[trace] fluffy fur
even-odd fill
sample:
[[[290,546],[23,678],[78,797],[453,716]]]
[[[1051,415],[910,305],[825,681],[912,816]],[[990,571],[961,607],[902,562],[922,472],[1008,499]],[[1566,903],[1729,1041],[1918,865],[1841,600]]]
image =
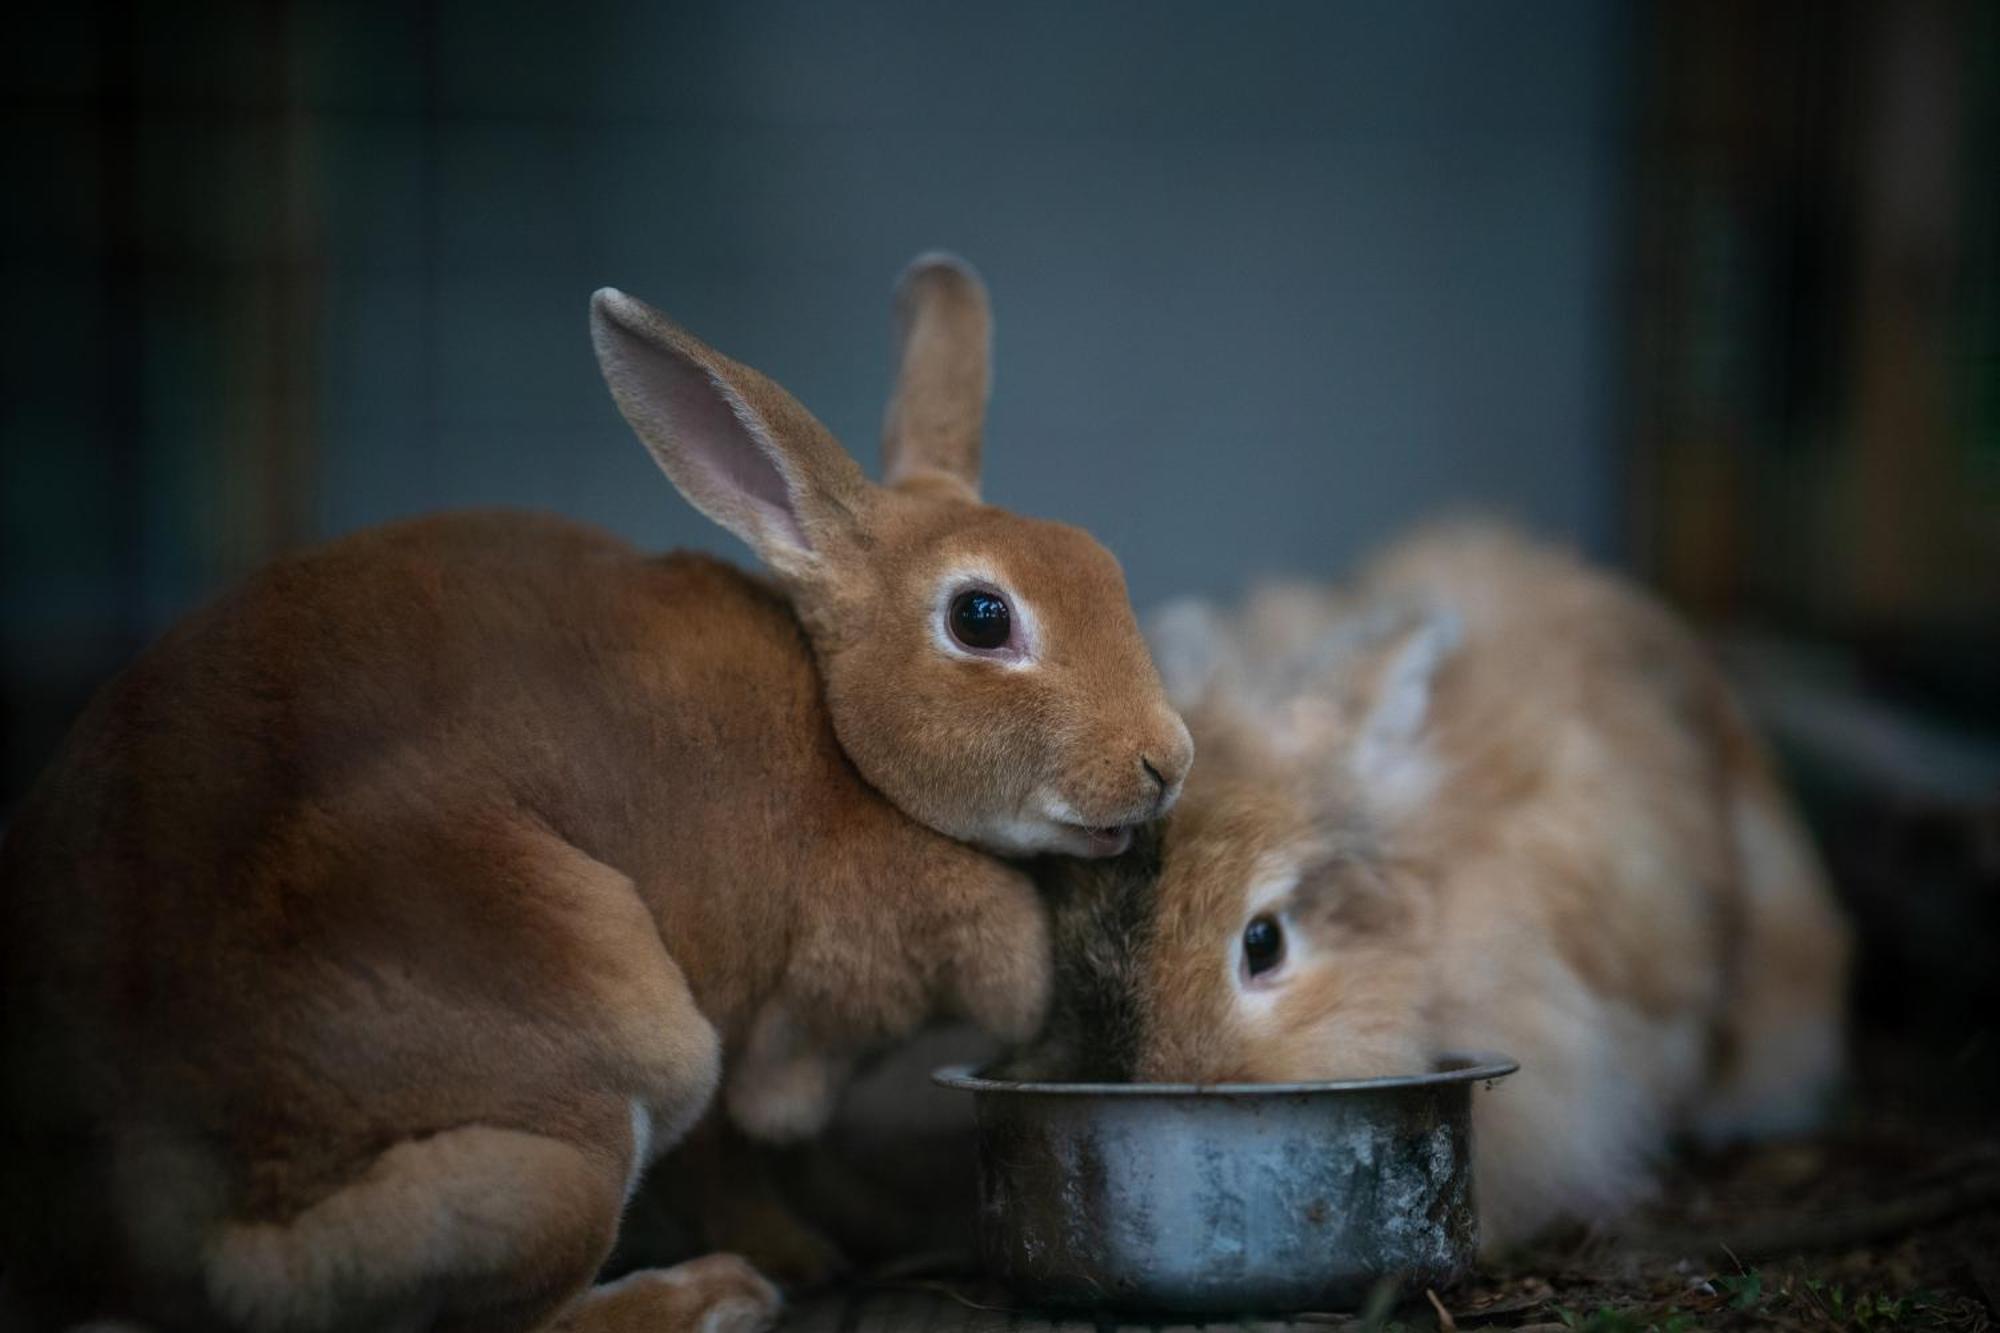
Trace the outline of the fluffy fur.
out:
[[[1166,619],[1157,651],[1203,747],[1203,764],[1147,859],[1049,868],[1059,951],[1115,955],[1122,1003],[1073,990],[1064,967],[1039,1071],[1172,1080],[1267,1080],[1378,1076],[1423,1068],[1445,1050],[1501,1050],[1519,1058],[1522,1072],[1476,1101],[1476,1179],[1486,1242],[1502,1246],[1560,1217],[1604,1219],[1640,1199],[1670,1135],[1690,1130],[1713,1138],[1794,1128],[1811,1120],[1839,1073],[1848,938],[1811,849],[1760,747],[1697,644],[1662,609],[1630,587],[1496,528],[1458,527],[1426,533],[1392,551],[1349,595],[1275,589],[1235,616],[1184,606]],[[1262,912],[1277,918],[1286,941],[1280,965],[1252,978],[1239,945],[1246,923]],[[1110,932],[1120,912],[1059,906],[1077,897],[1124,902],[1151,900],[1142,929]]]
[[[1039,1021],[1047,989],[1046,916],[1026,875],[948,836],[1004,826],[1065,846],[1068,833],[1028,818],[1045,788],[1104,825],[1163,809],[1187,762],[1187,734],[1164,700],[1109,556],[1077,531],[1004,515],[972,499],[973,452],[929,411],[891,417],[934,424],[902,445],[901,469],[959,476],[957,487],[875,488],[784,391],[616,293],[600,293],[594,318],[608,379],[639,434],[694,502],[753,542],[794,596],[702,556],[646,557],[604,533],[518,513],[444,516],[375,529],[276,565],[167,634],[92,703],[0,844],[0,1082],[5,1089],[0,1228],[11,1305],[28,1328],[125,1317],[164,1329],[750,1329],[771,1320],[776,1293],[737,1259],[717,1256],[589,1292],[637,1175],[720,1097],[738,1124],[771,1137],[813,1132],[854,1064],[935,1017],[959,1016],[1018,1039]],[[1034,603],[1049,650],[1039,672],[941,655],[930,649],[931,583],[944,561],[977,558]],[[910,340],[969,340],[975,348],[906,347],[902,395],[937,403],[985,391],[953,377],[984,358],[983,294],[963,267],[929,261],[904,286]]]

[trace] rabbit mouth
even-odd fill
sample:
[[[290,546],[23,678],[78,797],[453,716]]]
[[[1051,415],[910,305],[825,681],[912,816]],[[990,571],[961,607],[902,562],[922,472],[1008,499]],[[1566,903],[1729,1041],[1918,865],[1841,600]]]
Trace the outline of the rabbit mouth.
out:
[[[1103,810],[1114,818],[1102,823],[1092,822],[1089,817],[1101,810],[1083,810],[1060,797],[1044,794],[1041,800],[1041,818],[1035,821],[1037,851],[1052,852],[1089,859],[1119,856],[1131,846],[1136,831],[1147,817],[1124,810]]]
[[[1082,836],[1088,848],[1081,855],[1092,858],[1105,858],[1119,855],[1128,849],[1132,842],[1134,826],[1129,825],[1099,826],[1070,825]]]

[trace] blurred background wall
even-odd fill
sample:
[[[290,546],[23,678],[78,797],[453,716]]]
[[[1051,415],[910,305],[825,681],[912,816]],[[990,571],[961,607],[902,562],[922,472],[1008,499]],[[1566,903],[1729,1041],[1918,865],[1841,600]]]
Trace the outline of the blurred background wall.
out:
[[[1901,893],[1906,838],[2000,918],[2000,675],[1999,6],[1956,0],[1795,3],[1018,3],[354,3],[103,0],[9,8],[0,35],[0,267],[0,819],[93,689],[178,614],[283,550],[443,505],[542,505],[607,525],[648,546],[731,546],[673,493],[617,418],[590,359],[584,303],[597,285],[624,286],[785,383],[871,465],[888,365],[888,286],[914,252],[943,245],[973,258],[993,287],[999,329],[987,491],[998,503],[1087,524],[1123,557],[1141,606],[1180,592],[1230,593],[1265,571],[1337,576],[1364,550],[1441,506],[1495,507],[1630,569],[1719,633],[1840,831],[1865,831],[1857,875]]]
[[[278,3],[87,3],[18,11],[7,20],[4,397],[7,793],[39,767],[83,693],[187,607],[281,550],[441,505],[541,505],[605,524],[649,546],[731,547],[658,476],[609,403],[587,345],[586,296],[601,284],[625,287],[788,386],[872,466],[888,372],[890,282],[912,254],[942,245],[971,257],[994,290],[998,331],[987,493],[999,503],[1088,525],[1122,557],[1141,605],[1181,591],[1229,592],[1262,570],[1336,574],[1360,551],[1442,502],[1479,499],[1603,551],[1616,551],[1624,206],[1639,66],[1630,16],[1595,3],[1383,5],[1008,4]]]

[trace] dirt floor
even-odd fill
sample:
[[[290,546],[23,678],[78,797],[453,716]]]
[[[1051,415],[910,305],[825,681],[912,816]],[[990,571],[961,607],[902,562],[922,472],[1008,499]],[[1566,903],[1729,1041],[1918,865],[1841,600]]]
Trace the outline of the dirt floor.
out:
[[[1432,1301],[1385,1291],[1370,1311],[1295,1316],[1293,1323],[1359,1329],[1575,1329],[1606,1333],[1701,1329],[2000,1330],[2000,1035],[1963,988],[1912,1007],[1916,978],[1905,970],[1892,979],[1907,1011],[1856,1041],[1852,1089],[1825,1130],[1806,1140],[1679,1157],[1663,1174],[1657,1201],[1609,1231],[1555,1236],[1494,1263]],[[858,1218],[816,1214],[827,1235],[837,1236],[863,1278],[800,1298],[790,1324],[834,1333],[914,1333],[942,1327],[1022,1333],[1092,1333],[1089,1323],[1057,1322],[1017,1305],[1004,1289],[969,1275],[974,1186],[966,1125],[954,1134],[925,1134],[926,1117],[968,1108],[928,1085],[919,1072],[968,1055],[944,1041],[917,1048],[863,1100],[856,1122],[874,1129],[872,1147],[845,1144],[850,1162],[871,1167],[866,1189],[847,1176],[816,1192],[820,1200],[869,1201],[868,1218],[898,1222],[863,1249]],[[1886,1012],[1881,986],[1870,982],[1868,1012]],[[656,1249],[633,1259],[663,1263],[678,1255]],[[673,1175],[658,1168],[661,1197],[673,1195]]]
[[[2000,1322],[2000,1136],[1930,1135],[1915,1127],[1862,1122],[1804,1144],[1744,1151],[1682,1168],[1669,1181],[1658,1204],[1616,1235],[1576,1236],[1550,1241],[1495,1266],[1442,1300],[1450,1320],[1399,1310],[1381,1326],[1560,1327],[1610,1332],[1707,1328],[1984,1330]]]
[[[1831,1128],[1809,1140],[1682,1159],[1665,1175],[1657,1202],[1611,1231],[1553,1237],[1484,1269],[1451,1291],[1408,1298],[1385,1289],[1369,1311],[1295,1316],[1294,1323],[1360,1329],[1565,1329],[1607,1333],[1704,1329],[1977,1330],[2000,1327],[2000,1124],[1990,1066],[2000,1054],[1978,1040],[1953,1052],[1916,1054],[1892,1038],[1864,1043],[1854,1094]],[[876,1290],[926,1290],[1019,1330],[1046,1326],[989,1284],[945,1278],[931,1281],[878,1280]],[[874,1327],[883,1321],[849,1314],[845,1326]]]
[[[1563,1328],[1605,1333],[1702,1329],[1979,1330],[2000,1326],[2000,1124],[1989,1067],[1999,1053],[1976,1041],[1953,1052],[1915,1053],[1891,1037],[1863,1043],[1854,1095],[1830,1129],[1809,1140],[1682,1159],[1664,1178],[1658,1202],[1611,1232],[1553,1237],[1478,1274],[1433,1305],[1428,1299],[1327,1322],[1388,1328]]]

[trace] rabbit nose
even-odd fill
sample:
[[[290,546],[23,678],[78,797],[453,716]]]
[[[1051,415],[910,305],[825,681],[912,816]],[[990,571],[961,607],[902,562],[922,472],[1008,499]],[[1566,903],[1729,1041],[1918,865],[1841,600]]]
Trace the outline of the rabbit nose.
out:
[[[1182,720],[1172,712],[1164,712],[1154,729],[1138,738],[1137,757],[1143,780],[1152,786],[1154,794],[1149,818],[1161,816],[1172,806],[1190,769],[1194,755],[1193,741]]]
[[[1163,812],[1178,787],[1185,768],[1164,757],[1157,759],[1152,755],[1142,755],[1140,761],[1143,771],[1155,786],[1153,814],[1157,815]]]

